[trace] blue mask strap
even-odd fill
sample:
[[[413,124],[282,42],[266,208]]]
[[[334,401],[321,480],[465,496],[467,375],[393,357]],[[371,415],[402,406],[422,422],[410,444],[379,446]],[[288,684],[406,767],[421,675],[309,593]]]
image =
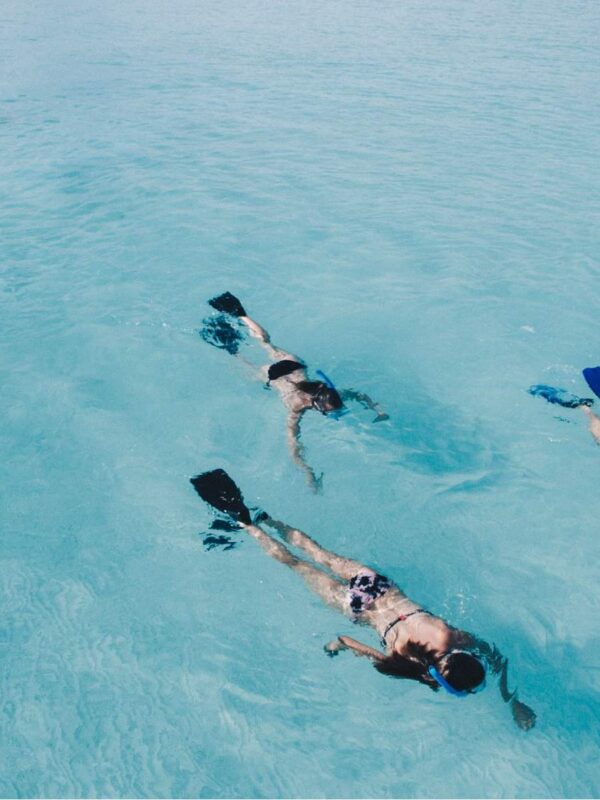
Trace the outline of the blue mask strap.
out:
[[[434,666],[429,666],[428,671],[432,678],[443,688],[450,694],[457,697],[466,697],[469,693],[466,691],[461,691],[457,690],[448,683]]]

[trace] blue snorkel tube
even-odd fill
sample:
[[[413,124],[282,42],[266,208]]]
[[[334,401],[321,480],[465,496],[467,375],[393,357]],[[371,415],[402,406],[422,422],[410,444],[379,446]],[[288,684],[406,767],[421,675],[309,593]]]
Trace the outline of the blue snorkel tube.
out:
[[[451,686],[433,665],[428,668],[429,675],[443,688],[451,695],[462,698],[466,697],[470,693],[464,690],[458,690]]]
[[[340,394],[332,380],[321,370],[317,368],[316,375],[320,377],[323,383],[330,389],[336,392],[341,398]],[[337,419],[348,413],[349,409],[345,407],[327,413],[327,416]]]
[[[317,368],[316,373],[327,386],[331,389],[337,392],[337,390],[334,384],[330,378],[321,370]]]

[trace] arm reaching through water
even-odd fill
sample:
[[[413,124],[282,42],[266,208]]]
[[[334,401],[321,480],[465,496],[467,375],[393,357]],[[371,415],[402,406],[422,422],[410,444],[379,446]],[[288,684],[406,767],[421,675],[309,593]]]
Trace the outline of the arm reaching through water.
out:
[[[508,659],[503,657],[500,673],[499,686],[499,690],[503,700],[510,705],[512,715],[517,726],[523,730],[529,730],[535,725],[536,719],[536,713],[528,706],[519,700],[516,689],[511,693],[508,688]]]
[[[382,661],[385,657],[381,652],[350,637],[346,636],[338,636],[338,638],[330,642],[324,646],[324,650],[328,656],[333,657],[343,650],[352,650],[356,656],[364,656],[376,661]]]
[[[365,408],[373,411],[377,414],[373,421],[374,423],[387,420],[389,419],[389,415],[385,413],[379,404],[371,399],[366,393],[361,392],[351,389],[341,390],[340,395],[343,401],[350,400],[354,400]]]
[[[301,413],[295,412],[291,412],[288,417],[287,424],[287,438],[289,450],[294,461],[305,474],[310,487],[315,493],[321,489],[323,476],[317,477],[314,471],[307,463],[304,456],[304,448],[300,440],[300,425]]]
[[[517,689],[511,692],[508,687],[508,660],[495,645],[491,645],[476,637],[468,635],[470,641],[484,658],[491,674],[499,676],[498,687],[502,700],[510,706],[512,717],[519,728],[523,730],[529,730],[535,725],[536,715],[533,709],[518,699]]]

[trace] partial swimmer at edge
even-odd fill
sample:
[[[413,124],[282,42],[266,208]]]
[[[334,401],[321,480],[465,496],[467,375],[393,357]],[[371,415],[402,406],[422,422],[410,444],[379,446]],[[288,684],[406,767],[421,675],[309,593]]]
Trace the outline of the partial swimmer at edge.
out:
[[[587,419],[588,427],[593,438],[600,446],[600,417],[591,410],[594,403],[594,398],[585,398],[577,396],[566,390],[543,384],[530,386],[528,392],[533,396],[540,396],[552,404],[571,409],[576,408],[581,408]],[[583,376],[592,392],[600,398],[600,367],[592,367],[582,370]]]
[[[266,553],[301,576],[308,587],[328,605],[357,623],[371,627],[380,635],[382,651],[342,634],[323,647],[330,657],[346,649],[369,659],[377,671],[385,675],[417,681],[437,692],[440,688],[453,696],[464,698],[485,688],[486,673],[497,677],[500,696],[510,707],[514,722],[524,731],[535,726],[536,713],[518,698],[516,689],[511,692],[508,687],[508,659],[494,646],[465,631],[460,630],[411,600],[392,581],[359,562],[328,551],[303,532],[271,517],[263,512],[253,521],[239,488],[221,468],[195,476],[190,481],[201,498],[219,511],[226,514],[258,542]],[[277,531],[285,544],[266,531],[258,522]],[[296,556],[286,544],[304,552],[308,558]]]
[[[238,319],[267,352],[272,362],[262,368],[261,373],[267,384],[277,390],[288,412],[286,429],[288,447],[294,462],[304,473],[310,487],[315,491],[320,491],[322,479],[307,462],[301,440],[300,422],[305,412],[313,409],[326,416],[338,418],[346,412],[345,401],[353,400],[376,413],[373,423],[390,419],[383,409],[365,393],[349,389],[339,391],[323,371],[315,370],[321,380],[308,380],[307,366],[300,358],[279,347],[274,346],[267,331],[248,315],[238,298],[228,291],[208,301],[213,308]],[[237,355],[237,342],[233,339],[233,346],[228,346],[229,340],[223,344],[218,341],[228,329],[221,324],[221,328],[211,330],[211,337],[204,336],[205,340],[227,349],[232,355]]]

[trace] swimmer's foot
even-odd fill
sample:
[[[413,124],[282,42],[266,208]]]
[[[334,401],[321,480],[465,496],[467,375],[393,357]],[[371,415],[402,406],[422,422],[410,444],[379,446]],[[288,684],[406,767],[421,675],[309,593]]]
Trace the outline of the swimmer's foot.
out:
[[[245,310],[238,298],[229,292],[226,292],[214,298],[213,298],[208,301],[211,306],[217,310],[231,315],[237,317],[246,317],[247,315]]]
[[[190,481],[201,498],[210,505],[243,525],[251,525],[252,521],[249,510],[245,504],[241,492],[237,486],[224,470],[218,469],[192,477]]]
[[[338,655],[340,651],[346,649],[346,646],[337,638],[329,642],[322,647],[326,655],[332,658]]]
[[[252,520],[255,525],[260,525],[260,523],[265,522],[270,519],[269,514],[261,508],[257,507],[251,507],[252,515]]]

